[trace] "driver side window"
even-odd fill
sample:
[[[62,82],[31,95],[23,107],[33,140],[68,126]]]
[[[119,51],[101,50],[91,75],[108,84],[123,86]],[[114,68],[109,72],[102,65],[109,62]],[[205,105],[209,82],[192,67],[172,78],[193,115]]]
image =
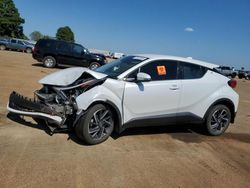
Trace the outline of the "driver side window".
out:
[[[136,78],[137,73],[140,72],[146,73],[151,76],[152,81],[167,80],[172,80],[177,79],[177,61],[167,60],[156,60],[158,61],[154,61],[147,64],[134,71],[128,75],[128,78]]]
[[[72,52],[73,50],[73,53],[77,55],[81,55],[83,51],[83,47],[79,45],[74,44],[73,47]]]

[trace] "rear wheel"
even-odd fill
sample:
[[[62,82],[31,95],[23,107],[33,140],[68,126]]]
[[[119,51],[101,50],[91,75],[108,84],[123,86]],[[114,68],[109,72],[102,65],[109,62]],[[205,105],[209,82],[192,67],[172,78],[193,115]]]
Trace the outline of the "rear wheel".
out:
[[[228,107],[224,105],[215,105],[217,106],[212,107],[208,114],[205,122],[207,130],[209,134],[214,136],[218,136],[224,133],[228,127],[230,123],[231,119],[231,113]]]
[[[6,48],[6,46],[4,45],[0,45],[0,50],[5,50]]]
[[[99,67],[100,67],[100,64],[96,62],[92,62],[89,67],[89,69],[94,70]]]
[[[78,137],[86,143],[91,145],[96,144],[103,142],[108,139],[108,138],[111,134],[113,132],[114,126],[114,117],[112,112],[110,108],[101,104],[97,104],[97,105],[92,106],[80,120],[77,124],[75,128],[76,133]]]
[[[244,77],[242,75],[238,75],[238,78],[241,79]]]
[[[43,61],[43,65],[48,68],[52,68],[56,66],[56,59],[54,57],[50,56],[45,56],[47,57],[44,57]]]

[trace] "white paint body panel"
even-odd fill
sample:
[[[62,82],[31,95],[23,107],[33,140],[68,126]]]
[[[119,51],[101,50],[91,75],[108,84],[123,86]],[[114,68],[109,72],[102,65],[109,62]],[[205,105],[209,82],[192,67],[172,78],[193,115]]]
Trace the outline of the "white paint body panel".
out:
[[[226,77],[211,71],[207,71],[207,72],[203,77],[199,79],[181,80],[181,86],[180,103],[178,108],[178,112],[190,112],[202,118],[203,118],[209,107],[216,101],[223,98],[229,99],[234,103],[235,107],[235,112],[237,111],[238,103],[238,95],[233,89],[229,87],[227,83],[230,79]]]
[[[79,67],[72,67],[74,68],[69,68],[50,74],[39,80],[39,83],[47,85],[64,86],[70,85],[71,84],[75,81],[85,72],[90,74],[96,78],[99,79],[106,77],[107,75],[93,71],[87,68]]]
[[[83,93],[76,98],[77,105],[80,111],[81,110],[85,110],[93,103],[97,101],[109,101],[113,103],[119,110],[122,116],[122,102],[123,98],[124,86],[125,85],[124,81],[111,79],[107,79],[103,84],[95,87]]]
[[[128,122],[129,120],[137,118],[141,118],[150,116],[154,116],[170,114],[175,114],[178,109],[178,105],[180,97],[180,92],[179,88],[180,82],[179,80],[174,80],[172,81],[155,81],[136,83],[131,82],[127,82],[125,86],[124,99],[123,105],[124,109],[124,123]]]

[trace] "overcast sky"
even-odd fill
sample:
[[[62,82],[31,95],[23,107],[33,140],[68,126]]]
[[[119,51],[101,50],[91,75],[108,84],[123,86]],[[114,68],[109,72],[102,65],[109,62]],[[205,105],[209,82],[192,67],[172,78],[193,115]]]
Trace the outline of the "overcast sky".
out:
[[[109,0],[103,1],[93,0],[89,1],[81,0],[44,0],[40,1],[28,0],[14,0],[15,3],[22,17],[25,18],[24,31],[27,36],[33,31],[37,30],[46,35],[54,36],[58,27],[69,25],[75,34],[76,42],[80,43],[86,47],[127,53],[151,53],[175,55],[187,57],[188,56],[199,59],[222,65],[229,65],[239,68],[243,66],[250,70],[250,0],[244,0],[175,0],[169,1],[165,0],[125,0],[121,1]]]

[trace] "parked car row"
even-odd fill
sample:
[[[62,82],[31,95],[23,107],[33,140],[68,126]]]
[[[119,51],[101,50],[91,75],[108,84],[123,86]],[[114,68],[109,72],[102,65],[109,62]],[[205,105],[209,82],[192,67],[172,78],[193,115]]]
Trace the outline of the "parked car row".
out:
[[[217,71],[218,71],[222,74],[229,77],[235,78],[237,76],[237,72],[233,67],[225,66],[219,66],[217,69],[216,67]]]
[[[24,51],[28,53],[31,53],[34,46],[34,44],[30,43],[27,41],[21,39],[9,38],[11,39],[4,38],[0,38],[0,50],[4,50],[8,49],[11,50]]]
[[[224,75],[228,77],[235,78],[237,75],[239,79],[250,79],[250,71],[240,70],[236,70],[232,67],[226,66],[218,66],[220,67],[216,68],[217,71]]]
[[[250,71],[239,70],[238,73],[238,78],[241,79],[246,79],[250,80]]]

